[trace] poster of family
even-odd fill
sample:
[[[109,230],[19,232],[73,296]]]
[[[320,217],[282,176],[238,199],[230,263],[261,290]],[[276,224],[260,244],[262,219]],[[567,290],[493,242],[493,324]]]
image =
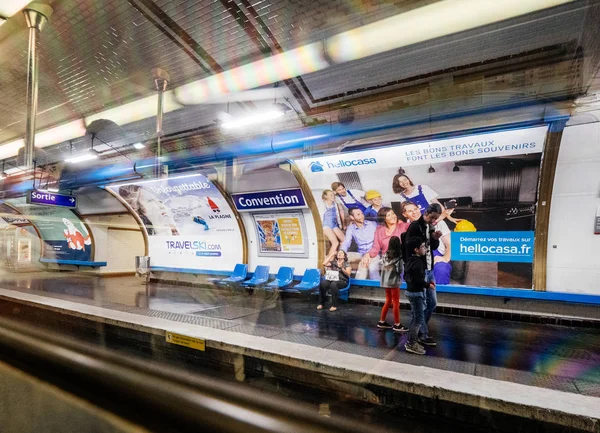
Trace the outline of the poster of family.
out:
[[[539,173],[547,127],[534,127],[408,144],[402,144],[295,161],[308,183],[319,206],[326,246],[325,256],[329,257],[338,249],[346,250],[357,279],[379,279],[379,257],[386,248],[380,241],[406,230],[409,223],[418,219],[430,204],[438,203],[443,211],[435,228],[442,233],[439,249],[435,251],[434,271],[438,284],[453,284],[494,287],[531,288],[536,201]]]

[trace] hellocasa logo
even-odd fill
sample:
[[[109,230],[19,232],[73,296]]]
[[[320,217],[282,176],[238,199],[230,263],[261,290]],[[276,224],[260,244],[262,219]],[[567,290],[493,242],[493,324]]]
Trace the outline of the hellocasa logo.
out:
[[[312,162],[309,167],[310,167],[311,172],[323,172],[324,170],[323,166],[320,162],[314,161],[316,162]]]
[[[362,159],[344,160],[340,159],[338,162],[334,163],[327,162],[327,167],[336,169],[347,167],[352,167],[365,165],[376,164],[377,162],[375,158],[366,158]]]

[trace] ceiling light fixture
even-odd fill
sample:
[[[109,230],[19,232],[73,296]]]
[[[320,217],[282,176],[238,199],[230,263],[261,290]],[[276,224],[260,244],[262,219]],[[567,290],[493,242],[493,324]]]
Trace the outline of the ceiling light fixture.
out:
[[[144,98],[113,108],[97,113],[91,115],[85,118],[85,124],[90,125],[93,121],[101,119],[107,119],[112,121],[119,125],[122,125],[157,116],[158,95],[156,94],[151,96]],[[184,107],[175,101],[174,95],[173,91],[164,92],[163,113],[167,113]]]
[[[284,116],[285,113],[281,110],[274,109],[266,112],[253,114],[251,115],[233,119],[222,123],[221,126],[222,128],[227,130],[238,129],[248,126],[256,124],[263,123],[269,120],[273,120],[278,118]]]
[[[435,173],[435,170],[431,164],[428,170],[428,173]]]
[[[65,162],[70,163],[79,163],[96,159],[98,158],[98,154],[90,152],[86,153],[75,156],[65,159]]]
[[[32,0],[9,0],[7,1],[0,1],[0,16],[8,18],[12,16],[27,6]]]
[[[136,149],[141,150],[139,149],[144,149],[145,147],[145,145],[143,143],[139,142],[135,143],[134,142],[133,147]]]
[[[82,137],[86,135],[86,128],[83,119],[79,119],[77,120],[36,133],[35,143],[37,147],[41,148],[56,144],[77,138]]]
[[[312,43],[241,66],[208,77],[179,87],[174,90],[177,101],[186,104],[197,104],[210,102],[214,98],[220,98],[224,95],[255,88],[324,69],[330,66],[323,53],[323,47],[321,43]]]
[[[12,157],[17,155],[20,148],[24,147],[25,143],[23,139],[19,139],[5,144],[0,145],[0,158],[3,159]]]
[[[457,163],[455,163],[455,164],[452,171],[455,172],[459,172],[460,170],[460,169]]]
[[[453,34],[568,3],[575,0],[443,0],[357,28],[337,34],[325,41],[326,51],[333,61],[337,63],[350,61]]]

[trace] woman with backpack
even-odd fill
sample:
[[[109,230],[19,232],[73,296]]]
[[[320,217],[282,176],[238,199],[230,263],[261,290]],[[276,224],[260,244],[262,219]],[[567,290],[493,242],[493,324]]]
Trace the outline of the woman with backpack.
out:
[[[382,308],[381,315],[377,327],[381,329],[393,329],[394,332],[407,332],[408,328],[404,327],[400,322],[400,288],[402,269],[402,256],[401,243],[398,236],[392,236],[389,241],[388,248],[382,259],[381,276],[380,286],[385,289],[386,295],[386,301]],[[394,322],[393,326],[386,321],[387,316],[390,306],[392,307]]]

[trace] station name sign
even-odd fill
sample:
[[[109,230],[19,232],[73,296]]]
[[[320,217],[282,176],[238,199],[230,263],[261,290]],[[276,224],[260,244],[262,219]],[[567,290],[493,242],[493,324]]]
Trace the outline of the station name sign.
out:
[[[306,207],[305,199],[300,188],[276,190],[246,193],[231,194],[236,208],[240,211],[271,210],[284,209],[296,209]]]
[[[27,204],[44,205],[55,206],[69,208],[77,208],[77,197],[69,195],[61,194],[46,191],[34,190],[30,190],[27,195]]]

